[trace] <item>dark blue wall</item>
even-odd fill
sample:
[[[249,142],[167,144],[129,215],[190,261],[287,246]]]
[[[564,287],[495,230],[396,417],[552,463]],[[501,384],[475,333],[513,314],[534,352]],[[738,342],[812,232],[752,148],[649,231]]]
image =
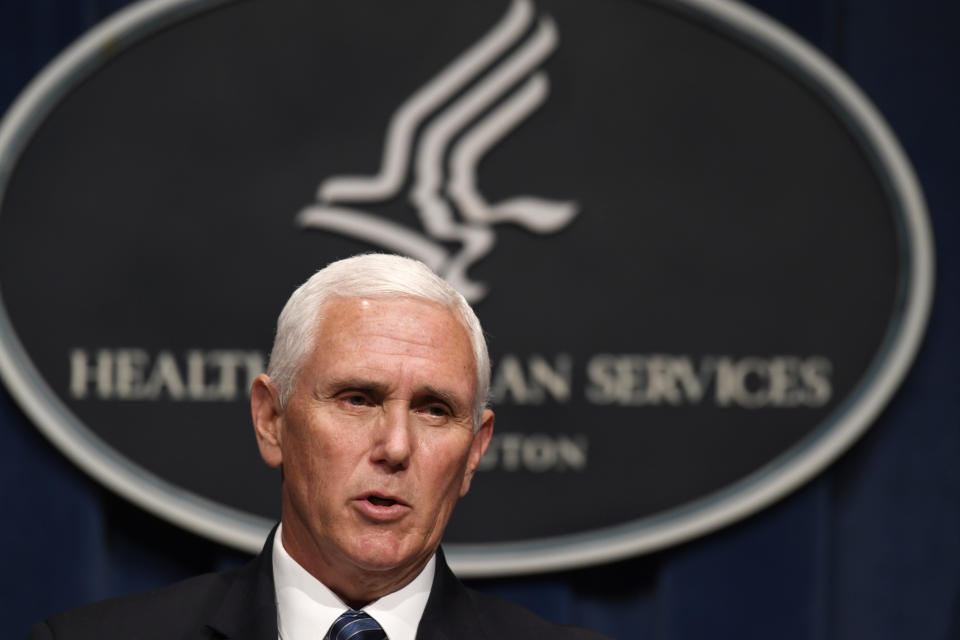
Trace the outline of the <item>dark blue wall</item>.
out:
[[[532,577],[478,582],[476,586],[511,597],[550,618],[587,625],[621,638],[716,638],[843,639],[960,638],[960,405],[956,361],[960,353],[960,291],[958,275],[960,196],[957,192],[960,140],[960,9],[955,2],[924,0],[755,0],[751,4],[769,13],[821,48],[867,92],[899,136],[919,175],[928,200],[937,246],[937,293],[925,344],[913,369],[895,398],[869,433],[823,475],[783,501],[744,522],[679,547],[601,567]],[[34,429],[5,391],[0,390],[0,503],[4,521],[0,541],[9,552],[0,581],[0,636],[24,637],[30,623],[60,609],[112,595],[144,589],[243,561],[243,555],[179,530],[116,498],[76,469]],[[86,29],[127,2],[119,0],[0,0],[0,108],[5,108],[39,69]]]

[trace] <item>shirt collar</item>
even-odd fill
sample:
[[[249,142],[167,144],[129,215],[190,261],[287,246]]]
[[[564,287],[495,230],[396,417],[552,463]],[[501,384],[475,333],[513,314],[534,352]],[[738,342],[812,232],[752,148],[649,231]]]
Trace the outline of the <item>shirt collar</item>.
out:
[[[277,528],[274,540],[272,556],[278,617],[278,631],[280,640],[315,640],[326,632],[340,614],[349,609],[328,587],[315,578],[294,560],[282,546],[281,527]],[[384,596],[363,608],[365,612],[377,621],[385,631],[389,640],[415,640],[416,632],[430,593],[436,568],[435,554],[420,573],[410,582],[398,590]]]

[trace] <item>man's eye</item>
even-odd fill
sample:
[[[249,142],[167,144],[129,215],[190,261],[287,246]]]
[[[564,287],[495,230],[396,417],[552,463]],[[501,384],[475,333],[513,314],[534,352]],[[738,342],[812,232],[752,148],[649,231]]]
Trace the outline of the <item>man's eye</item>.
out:
[[[359,407],[364,406],[368,404],[368,399],[364,395],[358,394],[349,394],[341,397],[342,401],[351,406]]]
[[[445,407],[441,405],[430,405],[425,408],[425,412],[432,417],[446,417],[450,415],[449,410]]]

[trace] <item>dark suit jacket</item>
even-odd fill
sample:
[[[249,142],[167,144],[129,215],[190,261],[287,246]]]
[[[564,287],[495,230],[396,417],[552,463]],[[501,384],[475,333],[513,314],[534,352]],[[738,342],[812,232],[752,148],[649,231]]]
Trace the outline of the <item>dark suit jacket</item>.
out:
[[[156,591],[113,599],[75,609],[52,617],[32,628],[30,640],[112,640],[208,640],[218,638],[238,640],[277,640],[277,622],[271,554],[273,538],[272,533],[261,554],[244,567],[223,572],[199,576]],[[455,577],[446,564],[442,552],[438,552],[437,568],[431,592],[417,632],[417,640],[507,640],[511,639],[596,640],[603,637],[587,630],[553,624],[512,603],[468,589]],[[318,630],[318,640],[326,630]]]

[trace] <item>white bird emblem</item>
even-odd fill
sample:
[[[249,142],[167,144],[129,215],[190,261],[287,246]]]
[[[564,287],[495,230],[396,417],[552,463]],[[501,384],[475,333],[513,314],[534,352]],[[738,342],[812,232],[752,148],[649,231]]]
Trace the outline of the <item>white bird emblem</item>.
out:
[[[476,187],[477,165],[483,156],[545,101],[550,89],[545,71],[533,72],[557,48],[558,32],[550,17],[541,17],[528,37],[522,38],[533,22],[534,11],[530,0],[514,0],[504,17],[490,31],[399,106],[390,119],[379,173],[373,176],[333,176],[322,181],[317,192],[317,202],[301,210],[295,220],[300,226],[336,232],[421,260],[456,287],[471,304],[486,296],[487,286],[470,278],[468,268],[491,251],[496,241],[492,225],[510,221],[538,234],[558,231],[570,223],[578,211],[575,201],[557,202],[533,196],[519,196],[489,204]],[[420,217],[425,234],[355,207],[359,205],[389,200],[398,194],[412,166],[412,186],[408,198]],[[444,185],[444,159],[453,140],[457,139],[448,155],[447,181]],[[458,242],[460,250],[451,252],[441,242]],[[523,38],[523,42],[506,57],[492,64]],[[457,93],[472,84],[467,91],[441,109]],[[418,140],[414,140],[415,133],[426,121]]]

